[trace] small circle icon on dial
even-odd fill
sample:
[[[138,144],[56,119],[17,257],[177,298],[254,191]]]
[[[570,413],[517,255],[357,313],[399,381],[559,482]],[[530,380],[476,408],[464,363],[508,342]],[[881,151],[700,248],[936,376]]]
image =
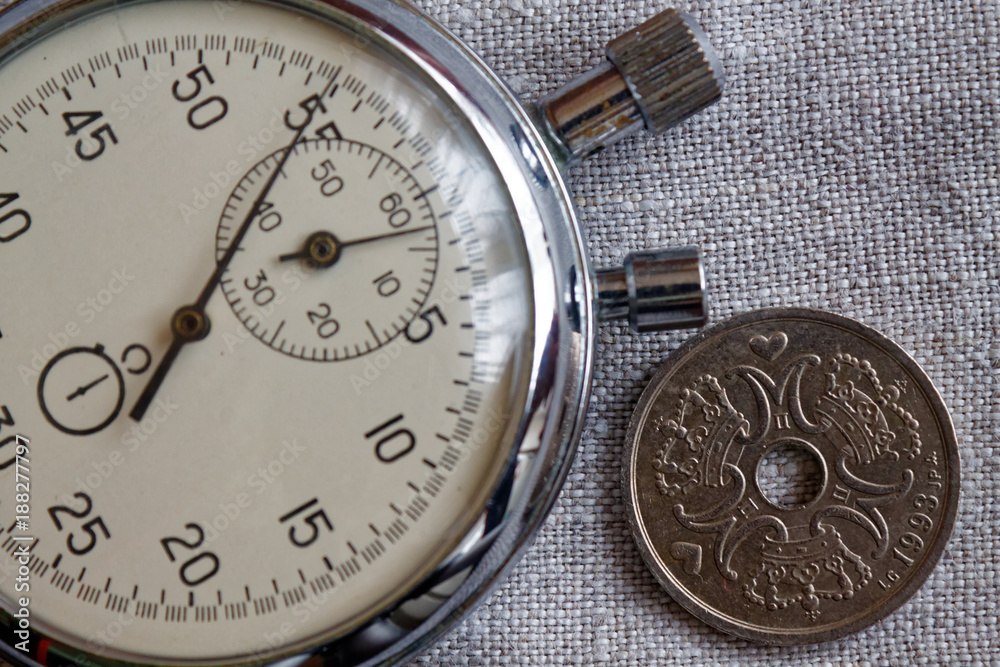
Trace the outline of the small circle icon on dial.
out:
[[[92,348],[78,347],[66,349],[52,358],[41,372],[38,383],[38,399],[42,412],[50,424],[64,433],[75,435],[88,435],[102,430],[116,418],[122,408],[125,390],[123,376],[117,365],[104,351],[104,345],[98,344]]]
[[[313,139],[296,144],[278,179],[260,203],[250,228],[220,285],[236,316],[256,338],[285,355],[313,361],[337,361],[357,357],[378,349],[405,331],[408,325],[422,313],[435,278],[439,250],[437,216],[430,201],[437,185],[425,187],[395,158],[368,144],[342,139]],[[237,184],[226,205],[217,231],[217,253],[221,257],[229,247],[237,221],[245,219],[282,156],[280,151],[264,159]]]

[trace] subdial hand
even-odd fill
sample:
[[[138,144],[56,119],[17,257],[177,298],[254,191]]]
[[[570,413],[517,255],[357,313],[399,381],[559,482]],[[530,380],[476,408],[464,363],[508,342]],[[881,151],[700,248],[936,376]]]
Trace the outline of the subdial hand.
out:
[[[223,257],[217,262],[214,270],[195,303],[180,307],[171,318],[172,342],[129,414],[134,421],[141,421],[177,356],[186,344],[204,339],[209,332],[210,322],[205,309],[207,304],[237,252],[265,198],[269,193],[292,153],[292,149],[301,139],[306,129],[311,125],[312,112],[309,119],[298,128],[292,140],[285,148],[273,171],[257,196],[247,215],[233,237]],[[336,77],[329,79],[318,99],[325,99]]]
[[[433,225],[419,227],[356,239],[344,242],[340,241],[334,234],[325,231],[315,232],[308,237],[302,249],[296,252],[279,256],[279,261],[287,261],[299,259],[308,260],[314,263],[318,268],[326,268],[334,265],[339,259],[343,248],[359,245],[433,229]]]
[[[83,395],[92,388],[96,386],[110,377],[108,373],[98,379],[86,385],[80,387],[66,397],[66,401],[71,401],[78,397]]]

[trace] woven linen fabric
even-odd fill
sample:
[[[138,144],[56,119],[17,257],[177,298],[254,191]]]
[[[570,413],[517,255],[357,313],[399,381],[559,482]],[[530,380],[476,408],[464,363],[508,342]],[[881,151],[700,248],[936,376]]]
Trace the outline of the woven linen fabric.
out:
[[[796,648],[766,647],[726,636],[690,616],[662,590],[643,563],[629,533],[619,482],[622,444],[631,410],[656,366],[691,333],[634,336],[622,322],[600,327],[593,394],[579,451],[559,501],[525,558],[481,608],[414,662],[418,665],[589,664],[654,665],[895,665],[1000,663],[1000,633],[996,612],[1000,473],[995,451],[1000,433],[1000,268],[1000,178],[997,125],[1000,115],[1000,10],[996,1],[790,0],[786,2],[704,0],[678,6],[700,20],[722,57],[729,82],[721,102],[663,137],[637,136],[585,162],[568,174],[595,266],[617,264],[628,250],[697,242],[704,251],[714,322],[755,308],[806,305],[857,318],[895,340],[922,364],[952,411],[962,458],[962,499],[952,540],[936,570],[908,603],[879,624],[837,642]],[[475,0],[460,5],[420,0],[420,6],[466,41],[527,101],[600,62],[606,41],[664,7],[648,2],[601,3],[576,0]]]
[[[568,175],[596,267],[618,263],[628,250],[696,242],[703,247],[714,322],[753,309],[776,306],[818,307],[853,317],[893,338],[925,368],[953,414],[962,460],[962,497],[953,537],[938,567],[911,600],[881,623],[839,641],[797,648],[765,647],[727,636],[698,621],[670,599],[646,568],[630,536],[619,483],[622,446],[630,413],[658,363],[691,334],[633,335],[622,322],[600,326],[592,400],[577,457],[554,511],[512,576],[463,624],[416,661],[420,665],[582,664],[687,665],[853,664],[864,665],[1000,663],[1000,633],[996,612],[1000,475],[995,450],[1000,432],[1000,317],[1000,179],[997,124],[1000,119],[1000,13],[997,2],[854,0],[706,0],[677,6],[699,20],[722,57],[729,82],[721,102],[663,137],[637,136],[575,167]],[[665,6],[634,0],[606,4],[576,0],[479,0],[458,4],[422,0],[421,7],[471,45],[524,100],[532,100],[601,61],[605,42]]]

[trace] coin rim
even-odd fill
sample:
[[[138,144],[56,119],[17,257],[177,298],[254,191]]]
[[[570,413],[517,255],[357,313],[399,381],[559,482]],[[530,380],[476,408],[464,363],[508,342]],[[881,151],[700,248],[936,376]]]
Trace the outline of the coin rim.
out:
[[[947,408],[938,390],[921,366],[900,346],[878,331],[856,320],[837,313],[816,309],[793,307],[775,307],[742,313],[703,330],[683,343],[679,348],[670,354],[646,385],[630,418],[623,451],[622,488],[630,531],[645,564],[671,597],[690,613],[707,624],[734,636],[766,644],[794,646],[833,641],[874,625],[905,604],[925,582],[941,558],[953,533],[960,497],[960,458],[954,426]],[[635,482],[635,454],[648,409],[666,381],[705,341],[720,334],[752,324],[779,320],[793,320],[815,322],[844,329],[881,348],[910,374],[924,393],[937,420],[948,463],[948,494],[937,539],[925,553],[924,559],[905,585],[852,622],[820,631],[763,628],[725,615],[703,602],[675,580],[668,570],[659,566],[661,558],[649,542],[637,510]]]

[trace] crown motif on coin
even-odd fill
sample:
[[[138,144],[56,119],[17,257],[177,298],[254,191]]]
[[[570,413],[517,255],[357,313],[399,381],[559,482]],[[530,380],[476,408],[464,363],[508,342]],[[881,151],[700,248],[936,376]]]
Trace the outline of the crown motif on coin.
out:
[[[881,508],[895,502],[911,488],[914,474],[899,461],[902,453],[920,452],[915,419],[898,404],[900,389],[895,385],[885,388],[870,363],[839,352],[825,361],[815,354],[803,354],[776,369],[749,364],[732,367],[725,374],[726,386],[715,376],[704,374],[679,392],[675,409],[652,420],[663,438],[651,462],[659,494],[673,499],[671,510],[678,523],[694,533],[716,534],[713,555],[718,572],[728,581],[742,581],[746,598],[773,611],[799,605],[810,621],[819,619],[821,602],[850,599],[872,579],[872,568],[864,561],[883,558],[889,549],[889,535]],[[769,451],[789,443],[814,450],[826,462],[824,489],[815,501],[793,508],[775,507],[746,473]],[[861,528],[870,538],[871,549],[856,553],[846,547],[838,530]],[[731,402],[739,391],[741,412]],[[771,363],[781,353],[763,356]],[[883,468],[872,478],[872,465]],[[776,352],[758,345],[763,353]]]
[[[750,573],[750,579],[743,587],[743,595],[749,600],[772,611],[783,609],[799,603],[811,620],[818,619],[821,599],[837,601],[851,599],[856,591],[868,584],[872,577],[872,569],[844,544],[839,534],[832,526],[820,524],[818,533],[799,538],[790,536],[789,540],[781,541],[766,538],[761,551],[761,558],[757,568]]]
[[[701,486],[716,488],[723,486],[728,479],[723,470],[731,446],[739,434],[746,436],[748,421],[732,405],[717,378],[704,374],[691,388],[685,389],[680,394],[675,417],[668,419],[661,417],[657,428],[667,437],[653,461],[657,487],[661,494],[668,496],[686,492],[690,487]]]
[[[919,424],[913,416],[898,404],[900,389],[895,385],[883,387],[877,373],[868,361],[858,359],[846,354],[838,354],[830,360],[826,390],[816,402],[816,413],[836,426],[837,432],[827,434],[834,438],[838,432],[850,449],[856,462],[865,465],[881,460],[898,460],[901,447],[911,460],[920,454],[921,445],[918,430]],[[897,416],[895,431],[887,417]]]

